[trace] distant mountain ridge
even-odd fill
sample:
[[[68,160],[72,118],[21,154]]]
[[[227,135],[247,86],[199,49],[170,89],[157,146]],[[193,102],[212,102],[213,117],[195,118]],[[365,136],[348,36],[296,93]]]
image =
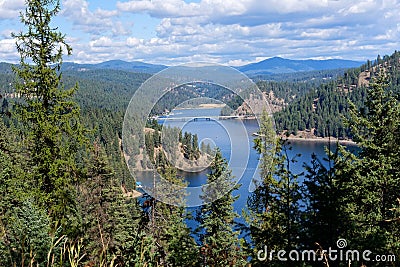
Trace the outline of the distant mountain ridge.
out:
[[[70,62],[64,62],[62,66],[62,70],[73,70],[82,71],[88,69],[90,70],[95,69],[107,69],[127,71],[131,72],[152,73],[150,74],[156,73],[168,67],[163,65],[158,65],[137,61],[129,62],[121,60],[111,60],[103,62],[94,64],[81,64]]]
[[[317,60],[294,60],[277,57],[273,57],[259,62],[236,67],[239,70],[250,76],[265,74],[276,74],[304,72],[323,70],[356,68],[362,65],[365,62],[360,62],[356,61],[339,59]],[[62,66],[62,71],[80,71],[101,69],[112,70],[117,70],[133,72],[153,74],[165,69],[169,66],[146,63],[139,61],[135,61],[129,62],[121,60],[111,60],[93,64],[82,64],[71,62],[64,62]],[[4,72],[4,68],[7,68],[8,63],[0,63],[0,72]]]
[[[249,75],[268,74],[288,73],[301,72],[314,71],[318,70],[341,69],[355,68],[365,63],[356,61],[339,59],[315,60],[310,59],[306,60],[295,60],[287,59],[279,57],[274,57],[259,62],[237,67],[237,69]]]

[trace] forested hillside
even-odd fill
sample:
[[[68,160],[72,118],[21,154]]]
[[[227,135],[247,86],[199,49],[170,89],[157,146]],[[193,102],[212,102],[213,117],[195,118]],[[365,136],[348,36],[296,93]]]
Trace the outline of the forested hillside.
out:
[[[288,81],[258,81],[257,84],[261,90],[267,93],[273,107],[277,111],[274,116],[278,132],[286,132],[287,134],[308,135],[320,137],[330,136],[342,139],[352,138],[349,128],[344,125],[342,117],[348,117],[349,101],[355,104],[358,108],[362,108],[366,100],[366,86],[375,75],[382,69],[388,74],[391,91],[398,92],[399,84],[399,52],[395,52],[393,55],[378,59],[374,62],[368,62],[359,68],[348,70],[341,76],[335,71],[328,71],[297,74],[299,81],[294,81],[288,73]],[[62,80],[67,88],[79,83],[79,89],[75,96],[81,108],[82,121],[88,128],[93,129],[91,140],[97,139],[105,147],[107,154],[112,155],[111,163],[121,177],[128,176],[124,169],[124,163],[120,157],[121,153],[119,145],[121,134],[121,129],[124,113],[130,98],[137,89],[151,75],[117,70],[98,69],[81,71],[77,70],[68,70],[63,73]],[[161,99],[153,109],[153,114],[158,115],[187,100],[200,97],[208,97],[226,102],[233,108],[239,107],[243,100],[235,96],[229,91],[217,86],[203,84],[197,86],[185,85],[175,88]],[[8,105],[13,99],[14,86],[15,79],[12,73],[10,64],[2,63],[1,68],[0,81],[2,97],[0,104],[2,113],[11,112]]]
[[[379,57],[373,62],[369,61],[359,68],[347,70],[342,77],[319,86],[301,90],[296,90],[300,96],[295,98],[292,102],[281,111],[275,114],[276,127],[279,132],[285,131],[289,134],[293,134],[297,135],[299,131],[304,131],[311,132],[314,136],[323,137],[331,136],[337,138],[351,138],[352,136],[347,126],[343,122],[343,118],[349,118],[349,112],[350,102],[356,105],[357,109],[364,110],[364,104],[366,101],[366,89],[371,81],[375,79],[381,71],[387,76],[389,86],[385,89],[398,96],[400,92],[400,52],[395,52],[391,56]],[[281,97],[288,101],[291,100],[286,96],[281,94]],[[291,92],[294,90],[279,90],[278,91]],[[304,94],[300,95],[301,91]]]
[[[151,76],[148,74],[142,73],[128,72],[120,70],[98,69],[94,70],[68,70],[62,73],[62,81],[67,89],[78,84],[79,88],[74,96],[80,107],[81,111],[81,121],[90,131],[90,137],[91,141],[97,140],[105,149],[106,153],[110,156],[110,163],[118,177],[129,179],[130,175],[128,175],[121,153],[122,153],[120,144],[122,133],[122,127],[124,115],[130,99],[141,84]],[[234,109],[241,105],[243,100],[237,97],[230,91],[220,86],[206,83],[184,85],[174,88],[160,99],[152,110],[152,115],[159,115],[174,108],[178,105],[186,101],[203,97],[215,99],[226,102]],[[16,98],[15,89],[15,77],[11,69],[12,65],[3,63],[1,66],[0,81],[0,108],[3,113],[12,113],[11,107],[10,103],[15,102]]]
[[[319,137],[331,136],[336,138],[345,139],[352,138],[349,128],[344,125],[342,117],[348,118],[349,100],[361,109],[366,100],[366,87],[381,69],[387,73],[391,90],[399,92],[399,51],[392,55],[379,58],[373,62],[368,62],[358,68],[348,70],[341,75],[335,71],[325,71],[297,74],[298,82],[291,78],[293,74],[288,74],[287,81],[267,81],[261,80],[257,82],[258,87],[267,94],[274,110],[277,111],[274,116],[278,132],[283,132],[300,136],[308,135]],[[79,89],[75,96],[81,108],[82,121],[88,128],[93,129],[92,139],[98,138],[100,143],[105,146],[107,153],[113,156],[112,161],[118,158],[118,161],[111,163],[121,176],[127,176],[121,171],[124,167],[119,158],[121,152],[118,145],[121,134],[121,127],[125,110],[133,93],[151,75],[118,70],[98,69],[94,70],[68,70],[63,73],[62,79],[67,88],[79,83]],[[153,115],[161,114],[166,111],[187,100],[200,97],[208,97],[226,102],[233,108],[237,108],[242,104],[243,100],[233,95],[230,91],[211,84],[203,84],[198,86],[184,85],[174,89],[163,97],[152,110]],[[13,86],[15,80],[11,70],[11,64],[1,63],[0,86],[3,97],[0,101],[0,105],[2,113],[9,112],[9,104],[15,90]]]
[[[291,60],[278,57],[274,57],[255,63],[253,63],[243,66],[237,68],[248,75],[270,74],[289,73],[326,70],[344,68],[349,68],[358,67],[361,63],[355,61],[339,59],[315,60]]]

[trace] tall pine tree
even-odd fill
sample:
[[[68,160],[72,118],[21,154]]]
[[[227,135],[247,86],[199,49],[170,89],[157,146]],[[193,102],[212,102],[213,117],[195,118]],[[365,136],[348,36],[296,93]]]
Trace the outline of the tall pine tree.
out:
[[[170,183],[176,184],[182,186],[187,186],[182,177],[178,177],[176,168],[170,167],[165,167],[160,174],[167,182],[163,181],[158,181],[154,192],[156,195],[166,195],[172,200],[175,205],[167,204],[152,198],[150,199],[151,207],[148,211],[149,219],[146,229],[147,235],[152,237],[154,241],[151,249],[155,252],[154,262],[162,266],[196,266],[198,251],[194,238],[190,235],[190,231],[184,220],[187,216],[185,209],[185,192],[174,192],[170,187]]]
[[[349,223],[345,236],[350,240],[351,244],[359,249],[367,249],[379,254],[385,254],[392,253],[400,256],[400,225],[395,213],[398,209],[398,200],[400,196],[400,173],[399,169],[400,157],[400,141],[399,137],[400,121],[400,100],[388,87],[386,74],[382,71],[380,75],[375,79],[368,90],[367,101],[364,109],[358,110],[352,104],[351,113],[351,118],[348,122],[355,140],[359,144],[360,150],[358,155],[352,155],[342,149],[344,157],[337,175],[344,192],[340,198],[343,214],[348,217]]]
[[[234,185],[233,177],[226,161],[222,156],[221,152],[217,150],[215,157],[211,165],[211,173],[208,175],[207,184],[204,188],[203,193],[201,197],[206,204],[201,209],[198,219],[200,223],[201,239],[201,257],[202,266],[244,266],[246,262],[246,258],[243,253],[238,231],[234,230],[235,225],[235,220],[238,216],[233,209],[233,203],[238,197],[232,196],[232,192],[238,189],[240,185]],[[227,191],[227,187],[231,189]]]
[[[267,246],[268,251],[278,251],[284,249],[288,251],[299,247],[300,219],[301,215],[300,208],[300,203],[301,195],[299,185],[297,180],[298,176],[290,171],[290,165],[297,160],[294,158],[289,158],[287,145],[284,140],[278,140],[272,126],[272,119],[265,113],[262,117],[260,131],[260,136],[255,141],[255,147],[261,156],[260,174],[261,178],[256,185],[256,189],[249,197],[247,205],[249,210],[245,215],[248,226],[245,227],[250,239],[248,246],[252,259],[253,266],[281,266],[282,262],[277,261],[276,256],[271,259],[269,255],[263,255],[261,257],[266,256],[266,262],[258,260],[258,252]],[[289,263],[290,267],[294,265],[293,261]]]
[[[303,165],[306,171],[303,187],[305,196],[304,201],[306,205],[302,222],[303,228],[302,242],[305,249],[315,249],[316,252],[330,247],[334,248],[338,239],[340,238],[343,230],[343,218],[341,215],[338,200],[344,192],[337,181],[336,170],[340,168],[339,162],[340,158],[339,150],[331,151],[331,145],[326,150],[328,157],[321,160],[313,153],[311,157],[311,163]],[[331,262],[330,264],[335,264],[335,262]]]
[[[79,223],[76,207],[76,199],[74,185],[79,181],[79,169],[76,162],[76,153],[83,140],[84,131],[79,121],[80,108],[73,98],[78,86],[67,90],[62,87],[60,68],[64,52],[71,54],[71,48],[65,41],[65,36],[56,29],[51,26],[52,19],[60,11],[60,2],[55,0],[27,0],[25,12],[21,14],[21,21],[26,28],[26,32],[21,32],[12,35],[16,40],[17,49],[20,55],[20,65],[14,68],[17,77],[16,84],[16,92],[22,99],[18,103],[16,109],[26,134],[25,138],[30,155],[31,172],[29,174],[34,183],[33,194],[39,203],[48,207],[53,226],[58,221],[70,235],[75,231]]]

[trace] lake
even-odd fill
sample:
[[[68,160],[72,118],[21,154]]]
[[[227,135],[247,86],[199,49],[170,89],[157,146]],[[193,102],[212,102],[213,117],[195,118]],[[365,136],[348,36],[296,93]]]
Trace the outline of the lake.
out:
[[[182,128],[182,132],[189,132],[193,134],[197,134],[199,141],[203,140],[206,142],[212,143],[219,147],[223,155],[229,161],[229,166],[241,185],[240,189],[232,194],[240,196],[234,204],[234,208],[237,213],[241,215],[242,209],[246,207],[247,198],[250,194],[249,187],[252,183],[252,178],[259,178],[257,166],[259,161],[259,156],[253,146],[253,141],[255,137],[252,134],[258,131],[259,127],[256,120],[206,120],[204,117],[208,116],[218,116],[220,109],[212,108],[214,109],[188,109],[174,110],[169,117],[173,118],[186,117],[202,117],[203,119],[185,121],[173,120],[162,120],[158,121],[164,126],[177,127]],[[290,170],[297,175],[305,171],[302,165],[311,163],[311,156],[314,152],[321,160],[325,155],[325,147],[329,144],[322,142],[298,141],[291,141],[289,145],[293,148],[287,152],[290,159],[298,154],[302,154],[295,163],[291,163]],[[179,172],[180,175],[185,178],[189,185],[188,190],[195,189],[200,189],[196,191],[192,191],[186,200],[188,206],[193,206],[188,210],[195,210],[195,206],[200,202],[201,186],[206,183],[208,170],[196,173],[188,172]],[[194,227],[195,222],[188,222],[188,226]],[[149,183],[151,179],[152,175],[144,179]],[[299,179],[300,183],[304,177],[300,175]],[[336,144],[332,144],[333,149]]]
[[[253,178],[259,178],[257,166],[259,161],[259,156],[253,146],[253,142],[256,137],[252,134],[259,131],[259,126],[256,120],[240,120],[236,119],[226,120],[209,120],[205,119],[207,116],[214,117],[219,115],[220,109],[216,108],[209,109],[181,109],[173,110],[168,117],[174,120],[166,120],[160,119],[158,122],[164,126],[177,127],[181,128],[183,133],[188,132],[193,134],[197,134],[199,142],[203,141],[215,145],[221,150],[222,154],[229,162],[229,167],[241,186],[238,190],[233,192],[233,195],[240,195],[234,204],[234,209],[240,217],[242,210],[246,208],[247,199],[250,193],[249,190]],[[304,172],[303,164],[311,164],[311,155],[315,153],[319,159],[326,157],[325,148],[329,144],[322,142],[300,141],[291,141],[289,145],[292,149],[288,151],[288,157],[292,158],[301,153],[296,162],[290,164],[290,169],[295,175]],[[199,197],[202,193],[201,186],[206,183],[209,170],[206,169],[200,172],[178,172],[188,183],[187,191],[190,195],[186,197],[187,210],[194,214],[199,207],[201,201]],[[143,173],[138,179],[145,186],[151,186],[153,183],[153,172]],[[194,237],[198,242],[198,237],[195,231],[199,225],[197,221],[193,220],[186,220],[186,223],[191,230]],[[298,183],[302,183],[304,176],[300,175]],[[202,118],[195,120],[179,119],[180,118]],[[357,150],[357,146],[349,146],[350,149]],[[245,223],[242,218],[238,218],[238,222]],[[332,150],[336,145],[332,142]]]

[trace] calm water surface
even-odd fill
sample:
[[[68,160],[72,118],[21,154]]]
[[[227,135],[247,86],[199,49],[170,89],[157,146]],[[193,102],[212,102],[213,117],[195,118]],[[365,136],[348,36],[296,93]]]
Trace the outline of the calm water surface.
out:
[[[252,134],[258,131],[259,127],[256,120],[221,120],[217,121],[213,120],[207,121],[202,119],[195,121],[158,121],[165,126],[177,127],[181,128],[183,132],[188,132],[198,135],[199,141],[204,140],[212,140],[220,149],[223,155],[228,161],[233,174],[237,177],[242,177],[239,181],[241,185],[240,189],[232,194],[239,195],[238,200],[234,203],[234,207],[237,213],[241,214],[242,209],[246,207],[247,198],[249,195],[249,187],[252,183],[252,179],[259,176],[257,167],[259,160],[259,156],[253,146],[253,141],[255,137]],[[321,142],[291,141],[290,145],[292,149],[288,151],[289,158],[294,158],[297,154],[301,154],[295,163],[291,163],[290,170],[297,175],[305,171],[302,165],[311,163],[311,156],[314,152],[320,158],[326,157],[324,149],[329,144]],[[220,109],[186,109],[184,110],[175,110],[171,116],[175,118],[183,117],[218,116]],[[179,172],[179,174],[189,183],[189,187],[197,187],[206,183],[208,170],[197,173]],[[198,196],[188,196],[187,203],[196,203]],[[188,222],[189,226],[194,227],[193,222]],[[301,182],[304,177],[300,176],[299,181]],[[194,210],[194,207],[189,210]]]
[[[198,135],[199,141],[204,140],[212,140],[220,149],[224,157],[228,160],[230,169],[236,177],[241,177],[239,182],[242,186],[236,194],[241,195],[235,204],[235,209],[239,212],[244,208],[249,194],[249,187],[253,177],[259,177],[257,166],[259,161],[259,156],[253,146],[253,141],[255,137],[252,134],[258,131],[259,127],[256,120],[231,120],[207,121],[203,119],[195,121],[159,121],[165,126],[177,127],[181,128],[183,132],[190,132]],[[289,145],[293,148],[287,152],[290,159],[296,156],[297,161],[291,164],[289,169],[296,174],[301,174],[304,170],[303,165],[311,163],[311,156],[314,152],[321,160],[325,155],[325,147],[329,144],[321,142],[291,141]],[[217,116],[221,109],[184,109],[173,111],[171,117],[176,118],[185,117]],[[179,172],[189,184],[190,188],[200,186],[206,182],[208,170],[196,173]],[[302,154],[298,158],[296,154]],[[299,180],[302,181],[302,175]],[[190,203],[190,196],[188,200]]]

